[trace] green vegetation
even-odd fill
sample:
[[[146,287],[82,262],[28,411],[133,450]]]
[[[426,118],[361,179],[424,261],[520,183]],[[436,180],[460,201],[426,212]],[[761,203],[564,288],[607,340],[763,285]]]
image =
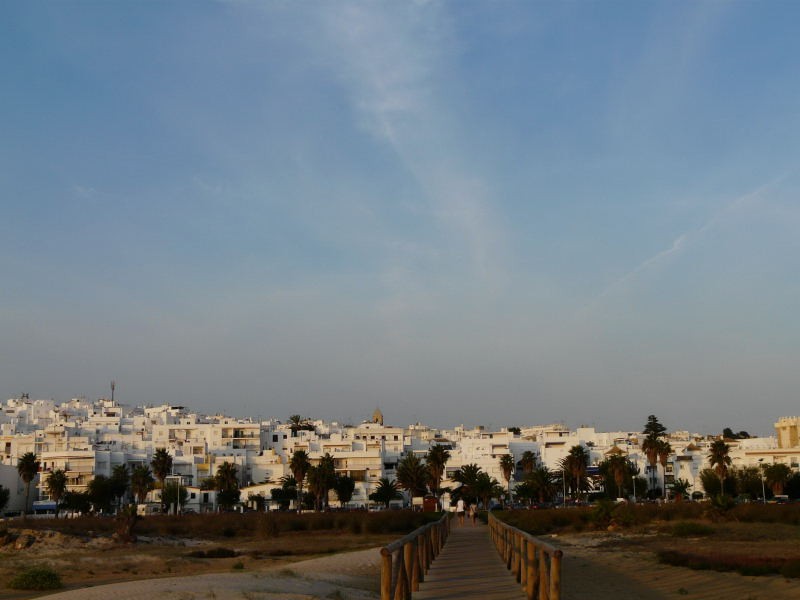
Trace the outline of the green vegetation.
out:
[[[51,569],[43,567],[35,567],[24,570],[13,578],[9,583],[9,587],[13,589],[24,590],[51,590],[63,587],[59,574]]]
[[[658,553],[658,557],[661,562],[669,565],[685,567],[698,570],[733,571],[749,576],[780,574],[786,577],[800,577],[800,560],[775,557],[755,556],[751,554],[742,555],[720,554],[703,554],[673,550],[664,550]]]
[[[139,519],[136,524],[136,533],[145,536],[173,536],[215,540],[230,538],[253,539],[268,539],[287,532],[308,532],[341,531],[359,535],[366,534],[406,534],[420,526],[440,518],[442,513],[423,513],[403,510],[369,513],[360,511],[298,514],[288,512],[250,513],[220,513],[189,515],[155,515]],[[46,520],[30,520],[25,526],[31,529],[59,531],[66,534],[84,536],[88,530],[105,535],[112,535],[119,525],[112,519],[85,516],[72,519]]]

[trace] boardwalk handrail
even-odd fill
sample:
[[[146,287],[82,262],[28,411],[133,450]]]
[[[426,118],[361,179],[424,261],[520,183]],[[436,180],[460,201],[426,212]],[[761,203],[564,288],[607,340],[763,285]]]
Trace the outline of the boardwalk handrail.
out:
[[[508,568],[522,586],[528,600],[560,600],[561,592],[561,565],[562,551],[526,533],[499,520],[494,514],[489,513],[490,532],[498,552]]]
[[[424,578],[433,560],[439,553],[444,545],[450,530],[450,514],[446,513],[438,520],[420,527],[409,534],[381,548],[382,561],[381,572],[381,600],[407,600],[411,598],[411,593],[419,590],[419,584]]]

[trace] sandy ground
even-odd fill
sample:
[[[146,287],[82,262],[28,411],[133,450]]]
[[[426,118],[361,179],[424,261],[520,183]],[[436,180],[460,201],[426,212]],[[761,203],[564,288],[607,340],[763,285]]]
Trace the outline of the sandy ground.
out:
[[[562,600],[658,600],[676,598],[700,600],[800,600],[800,579],[789,579],[779,576],[747,577],[736,573],[694,570],[660,564],[652,553],[618,550],[599,547],[602,538],[574,535],[550,539],[564,550],[562,578]],[[687,540],[687,544],[702,543],[702,540]]]
[[[780,577],[747,577],[732,573],[698,571],[659,564],[652,553],[610,548],[602,545],[603,537],[581,535],[567,535],[548,540],[564,549],[562,599],[567,600],[657,600],[679,598],[706,600],[800,600],[800,580]],[[259,600],[310,600],[314,599],[349,600],[374,600],[378,598],[380,559],[379,548],[338,554],[261,570],[251,570],[143,580],[90,587],[48,595],[48,600],[153,600],[164,598],[180,600],[236,598]],[[686,540],[689,545],[703,540]]]
[[[288,566],[260,571],[210,574],[187,577],[178,577],[144,580],[107,585],[64,592],[46,596],[50,600],[152,600],[164,598],[180,600],[238,598],[250,600],[310,600],[314,599],[351,600],[373,600],[378,598],[380,559],[379,548],[375,548],[294,563]]]

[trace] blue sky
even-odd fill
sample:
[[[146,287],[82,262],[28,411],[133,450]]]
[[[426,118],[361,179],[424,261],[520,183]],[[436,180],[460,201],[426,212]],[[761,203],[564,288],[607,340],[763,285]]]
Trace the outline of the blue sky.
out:
[[[116,378],[119,399],[132,403],[181,403],[200,410],[285,418],[292,413],[357,422],[379,405],[391,423],[512,425],[554,422],[637,429],[654,413],[670,428],[718,432],[725,426],[769,435],[777,417],[799,413],[800,307],[800,147],[799,6],[789,2],[563,2],[195,2],[3,2],[0,16],[0,396],[99,397]]]

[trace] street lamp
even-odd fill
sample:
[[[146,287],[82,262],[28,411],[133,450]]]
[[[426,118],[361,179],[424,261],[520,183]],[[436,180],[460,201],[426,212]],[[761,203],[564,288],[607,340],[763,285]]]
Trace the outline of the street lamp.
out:
[[[562,466],[562,473],[563,495],[563,506],[565,509],[566,505],[566,477],[565,468],[566,467]]]
[[[760,464],[761,470],[760,476],[762,489],[762,504],[766,504],[765,489],[764,480],[763,460],[765,459],[761,458],[757,460]]]
[[[634,475],[632,476],[633,492],[633,501],[635,505],[636,503],[636,476]]]

